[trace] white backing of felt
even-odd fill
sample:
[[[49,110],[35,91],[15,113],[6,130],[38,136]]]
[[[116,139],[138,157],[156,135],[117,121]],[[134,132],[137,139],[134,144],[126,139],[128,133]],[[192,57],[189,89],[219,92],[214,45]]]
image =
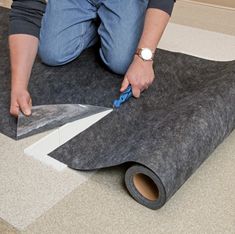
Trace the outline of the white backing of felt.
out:
[[[31,156],[40,161],[50,166],[59,171],[61,171],[67,167],[68,166],[51,157],[48,154],[74,137],[104,117],[109,114],[112,110],[108,110],[88,117],[83,119],[78,120],[64,125],[60,127],[51,133],[25,149],[24,152],[26,155]]]

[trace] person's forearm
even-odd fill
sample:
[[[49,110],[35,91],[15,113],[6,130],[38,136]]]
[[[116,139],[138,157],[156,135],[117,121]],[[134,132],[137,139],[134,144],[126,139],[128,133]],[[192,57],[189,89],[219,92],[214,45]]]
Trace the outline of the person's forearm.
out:
[[[149,8],[146,13],[144,27],[142,35],[138,45],[138,48],[148,48],[152,50],[153,51],[155,51],[163,33],[168,22],[170,17],[167,13],[161,10],[157,9]]]
[[[143,59],[137,55],[135,55],[133,61],[127,71],[123,80],[120,91],[123,92],[126,90],[129,84],[132,86],[132,92],[134,97],[139,98],[142,91],[146,90],[152,83],[154,79],[153,61],[143,61]],[[170,17],[169,13],[157,8],[149,8],[146,13],[144,27],[143,32],[138,45],[138,48],[149,48],[153,52],[155,51]]]
[[[9,36],[10,55],[11,61],[12,90],[27,90],[29,80],[33,64],[37,53],[38,47],[38,38],[35,37],[30,35],[22,34],[15,34]]]

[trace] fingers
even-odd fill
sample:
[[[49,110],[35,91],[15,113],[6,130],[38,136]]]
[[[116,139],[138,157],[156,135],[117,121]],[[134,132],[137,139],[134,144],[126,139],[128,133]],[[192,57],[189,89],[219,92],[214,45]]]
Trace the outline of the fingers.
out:
[[[32,99],[30,97],[29,102],[30,114],[31,116],[31,114],[32,110],[31,112],[32,108]]]
[[[129,84],[131,84],[132,88],[132,92],[134,97],[137,98],[139,98],[141,94],[144,90],[148,89],[148,87],[152,84],[153,80],[154,79],[137,79],[133,78],[129,80],[131,81],[128,80],[128,76],[126,75],[122,83],[120,91],[122,92],[126,90]]]
[[[16,103],[12,104],[11,103],[10,110],[10,114],[16,117],[18,116],[19,112],[19,105]]]
[[[129,86],[129,82],[127,76],[125,76],[122,83],[121,87],[120,92],[124,92],[127,88]]]
[[[139,98],[141,93],[141,91],[138,87],[134,86],[133,85],[132,90],[133,95],[135,98]]]
[[[127,72],[122,83],[120,91],[122,92],[126,90],[128,88],[128,84],[132,86],[132,91],[133,95],[135,98],[139,98],[142,92],[147,89],[152,83],[154,79],[155,74],[154,73],[153,67],[151,63],[143,63],[143,61],[138,60],[134,60],[127,71]]]
[[[138,79],[140,80],[135,80],[137,81],[132,84],[130,85],[132,85],[132,89],[133,95],[134,97],[139,98],[142,92],[148,89],[151,84],[152,84],[153,80],[154,79]]]
[[[31,109],[29,103],[26,104],[25,102],[22,106],[21,104],[21,110],[24,115],[29,116],[31,115]]]
[[[133,95],[135,98],[139,98],[140,97],[141,89],[137,86],[134,84],[132,86],[132,91]],[[123,81],[121,87],[120,91],[123,92],[126,90],[130,83],[129,82],[127,76],[125,76]]]
[[[23,114],[27,116],[30,116],[31,114],[32,105],[32,101],[28,92],[21,92],[19,93],[12,93],[11,97],[11,101],[10,112],[12,115],[17,117],[18,116],[20,111],[22,111]]]
[[[140,96],[141,91],[139,87],[133,83],[132,86],[132,92],[134,97],[139,98]],[[120,92],[124,92],[128,87],[130,83],[128,80],[127,76],[126,75],[122,83],[121,87]]]
[[[32,115],[31,114],[32,101],[30,97],[24,97],[19,100],[19,105],[21,110],[24,115],[28,116]]]

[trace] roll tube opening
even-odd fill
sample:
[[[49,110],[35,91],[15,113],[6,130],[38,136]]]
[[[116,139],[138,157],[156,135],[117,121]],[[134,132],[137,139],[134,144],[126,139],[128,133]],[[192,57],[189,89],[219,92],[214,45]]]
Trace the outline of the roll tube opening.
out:
[[[141,173],[140,173],[133,175],[133,182],[136,188],[141,195],[148,199],[152,201],[156,201],[159,197],[159,191],[157,186],[151,178]]]
[[[158,176],[152,171],[146,167],[138,164],[132,166],[126,171],[125,178],[125,183],[128,190],[132,197],[139,203],[151,209],[155,210],[160,208],[165,204],[166,200],[166,194],[164,186]]]

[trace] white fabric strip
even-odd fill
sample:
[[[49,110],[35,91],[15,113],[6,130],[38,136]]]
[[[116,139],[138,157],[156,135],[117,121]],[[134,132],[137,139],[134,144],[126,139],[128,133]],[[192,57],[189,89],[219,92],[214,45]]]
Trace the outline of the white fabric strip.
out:
[[[104,112],[103,112],[90,116],[86,118],[82,119],[66,124],[61,127],[60,127],[48,135],[25,149],[24,152],[27,155],[33,157],[38,160],[50,166],[59,171],[61,171],[67,167],[68,166],[51,157],[48,154],[74,137],[110,113],[113,110],[109,110]]]

